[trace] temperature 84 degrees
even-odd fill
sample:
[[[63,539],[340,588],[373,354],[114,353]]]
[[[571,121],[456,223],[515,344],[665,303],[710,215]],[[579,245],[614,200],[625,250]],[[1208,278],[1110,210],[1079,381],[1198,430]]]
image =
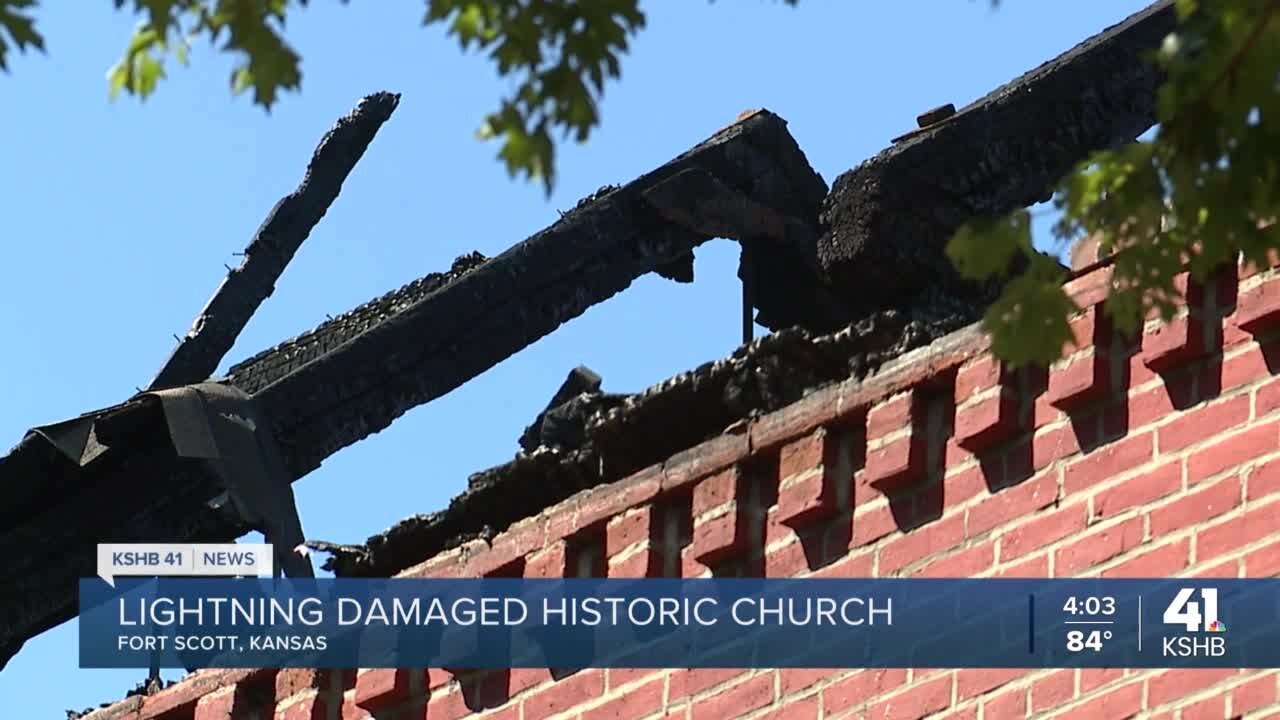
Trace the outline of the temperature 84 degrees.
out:
[[[1113,633],[1111,626],[1115,624],[1116,604],[1115,598],[1110,596],[1091,596],[1079,597],[1071,596],[1066,599],[1062,609],[1066,618],[1063,623],[1069,626],[1065,636],[1066,648],[1069,652],[1076,653],[1087,650],[1098,652],[1102,651],[1105,642],[1112,639]]]

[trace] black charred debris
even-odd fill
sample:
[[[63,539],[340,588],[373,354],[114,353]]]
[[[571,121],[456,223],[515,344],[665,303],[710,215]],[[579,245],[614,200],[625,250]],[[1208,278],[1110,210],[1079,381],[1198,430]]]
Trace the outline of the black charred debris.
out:
[[[587,371],[579,372],[520,438],[520,451],[513,461],[477,474],[446,510],[409,519],[360,545],[312,544],[332,554],[326,566],[341,575],[387,576],[473,538],[489,536],[585,488],[610,482],[723,432],[735,422],[791,404],[813,389],[876,369],[878,364],[976,321],[1001,288],[961,280],[942,251],[953,230],[974,217],[993,216],[1048,198],[1059,177],[1093,151],[1131,141],[1153,124],[1159,72],[1144,59],[1176,25],[1171,0],[1163,0],[975,102],[926,126],[837,178],[831,188],[813,171],[781,119],[765,110],[746,116],[681,156],[621,187],[604,187],[545,229],[494,258],[471,254],[458,259],[449,271],[425,277],[234,366],[225,381],[251,394],[270,423],[293,480],[304,476],[330,455],[388,426],[405,411],[450,391],[650,272],[679,281],[691,280],[692,252],[711,237],[733,238],[751,251],[749,296],[756,322],[776,332],[716,361],[635,394],[609,394]],[[146,405],[132,400],[98,412],[108,451],[80,468],[32,433],[0,461],[0,481],[8,494],[0,513],[0,545],[10,549],[0,567],[0,667],[25,639],[75,615],[74,578],[92,574],[95,542],[216,542],[239,536],[249,529],[207,507],[219,490],[207,472],[177,461]]]
[[[471,476],[466,490],[441,511],[409,518],[358,546],[319,542],[314,547],[332,554],[324,567],[342,576],[388,576],[469,540],[487,538],[583,489],[615,481],[718,434],[736,421],[782,408],[823,385],[866,374],[886,361],[978,320],[1002,287],[996,282],[978,285],[960,279],[943,252],[946,240],[969,218],[998,215],[1048,199],[1056,182],[1090,151],[1133,140],[1153,124],[1159,76],[1142,58],[1174,28],[1172,2],[1157,3],[955,113],[925,127],[838,178],[822,205],[813,255],[800,254],[817,273],[762,278],[759,321],[777,332],[741,348],[727,359],[707,364],[634,395],[602,393],[598,381],[572,376],[520,439],[521,450],[513,461]],[[817,296],[823,301],[789,305],[784,298]],[[793,266],[796,254],[761,261]],[[796,288],[796,277],[814,287]]]
[[[737,421],[774,411],[797,401],[816,388],[854,376],[861,377],[884,362],[977,321],[981,306],[922,307],[880,311],[835,334],[815,335],[798,327],[779,331],[738,349],[730,357],[703,365],[636,394],[604,394],[596,383],[540,414],[520,439],[522,449],[511,462],[472,475],[465,491],[439,512],[411,517],[360,545],[310,542],[312,549],[331,553],[324,567],[340,576],[388,577],[436,554],[476,539],[489,539],[512,524],[587,488],[612,482],[717,435]]]

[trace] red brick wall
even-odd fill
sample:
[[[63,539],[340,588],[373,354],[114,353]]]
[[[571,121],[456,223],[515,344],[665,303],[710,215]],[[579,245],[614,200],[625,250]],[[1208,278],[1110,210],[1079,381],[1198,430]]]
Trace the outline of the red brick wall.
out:
[[[1116,338],[1096,308],[1110,275],[1105,267],[1072,281],[1069,289],[1086,312],[1074,322],[1079,349],[1047,371],[1010,373],[992,360],[977,329],[962,331],[898,360],[866,381],[836,385],[617,483],[588,491],[516,525],[489,543],[478,541],[427,561],[405,573],[412,576],[715,575],[816,576],[1166,576],[1261,577],[1280,572],[1280,419],[1280,276],[1240,269],[1188,290],[1188,303],[1169,325],[1151,321],[1139,341]],[[596,670],[555,679],[546,671],[205,671],[146,700],[135,698],[93,716],[167,720],[255,717],[304,718],[458,718],[483,710],[485,717],[531,720],[565,718],[975,718],[1280,718],[1280,676],[1273,672],[1202,670]]]

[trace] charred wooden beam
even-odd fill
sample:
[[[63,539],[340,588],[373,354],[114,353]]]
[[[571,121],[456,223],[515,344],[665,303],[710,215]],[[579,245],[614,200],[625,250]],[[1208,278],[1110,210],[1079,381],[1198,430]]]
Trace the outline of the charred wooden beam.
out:
[[[814,230],[814,219],[789,216],[756,201],[702,168],[690,168],[645,192],[645,201],[671,223],[713,237],[724,237],[739,240],[744,251],[739,273],[744,285],[744,324],[750,320],[750,313],[759,309],[755,321],[773,329],[794,326],[833,328],[847,325],[851,318],[846,302],[826,287],[815,251],[818,237]]]
[[[519,446],[529,453],[541,446],[554,446],[563,434],[564,417],[561,410],[572,401],[582,396],[601,396],[602,377],[586,366],[579,366],[570,372],[544,409],[523,432],[519,439]]]
[[[324,322],[314,329],[256,354],[232,366],[228,372],[228,380],[238,387],[253,394],[320,357],[427,297],[489,260],[482,254],[474,251],[455,258],[448,271],[424,275],[395,290],[373,299]]]
[[[715,178],[748,206],[766,208],[783,218],[807,218],[811,233],[826,188],[778,117],[764,111],[731,126],[657,170],[580,205],[553,225],[491,260],[463,260],[446,276],[434,276],[325,325],[312,334],[233,368],[229,382],[254,394],[296,480],[338,450],[382,429],[408,409],[445,393],[626,287],[639,276],[678,261],[710,236],[670,221],[645,198],[656,187],[660,197],[687,189],[688,172]],[[207,507],[219,490],[216,481],[195,464],[183,462],[145,430],[156,423],[144,400],[110,409],[100,424],[116,444],[82,468],[49,450],[48,443],[31,434],[0,464],[0,483],[7,488],[25,488],[20,507],[5,507],[0,546],[0,659],[24,640],[74,615],[76,579],[91,571],[96,542],[228,540],[245,532],[239,522]]]
[[[804,232],[815,233],[814,220],[826,189],[778,116],[763,111],[729,127],[670,163],[569,212],[553,225],[304,367],[263,389],[257,396],[265,413],[275,420],[277,439],[290,455],[291,468],[299,476],[315,468],[328,455],[386,427],[408,409],[445,394],[602,301],[625,289],[637,278],[688,254],[693,248],[717,234],[730,237],[757,228],[737,228],[729,219],[736,209],[757,208],[778,218],[779,241],[802,245]],[[674,222],[654,204],[676,196],[691,207],[714,207],[724,213],[724,221],[704,226]],[[720,204],[726,193],[735,199],[732,205]]]
[[[115,449],[81,469],[41,437],[29,433],[8,455],[0,458],[0,486],[6,489],[6,500],[0,510],[0,549],[11,553],[12,562],[0,571],[0,576],[15,579],[9,596],[0,590],[0,669],[21,644],[21,638],[33,636],[73,616],[74,595],[64,595],[78,577],[92,575],[95,542],[227,541],[248,531],[233,518],[209,511],[206,502],[222,490],[216,479],[201,466],[177,459],[168,443],[164,415],[156,401],[142,397],[95,414],[98,439]],[[231,368],[229,382],[251,394],[443,287],[487,260],[480,253],[471,253],[456,259],[448,272],[427,275],[322,324],[316,329],[249,358]],[[8,624],[27,630],[12,643],[3,642]]]
[[[1177,25],[1172,1],[1163,0],[1093,37],[946,118],[915,133],[837,178],[823,211],[824,230],[816,252],[832,284],[857,315],[876,297],[911,297],[929,288],[948,288],[955,297],[984,295],[983,290],[962,282],[941,250],[960,225],[974,218],[996,216],[1049,199],[1058,181],[1092,152],[1132,141],[1156,122],[1156,89],[1163,78],[1147,57]]]
[[[399,94],[380,92],[362,98],[352,111],[338,120],[317,145],[300,185],[277,202],[244,250],[242,263],[230,271],[147,389],[155,390],[203,381],[212,375],[256,310],[274,291],[275,283],[316,224],[321,220],[340,192],[341,186],[376,134],[398,105]]]

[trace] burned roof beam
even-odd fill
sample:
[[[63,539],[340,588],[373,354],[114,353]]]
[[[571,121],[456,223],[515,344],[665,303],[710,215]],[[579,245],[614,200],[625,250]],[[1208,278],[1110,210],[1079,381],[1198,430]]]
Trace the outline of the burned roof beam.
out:
[[[474,251],[455,258],[448,271],[428,274],[335,317],[331,317],[312,330],[256,354],[232,366],[228,372],[228,381],[241,389],[253,394],[400,312],[487,261],[483,254]]]
[[[795,233],[814,232],[812,223],[827,188],[811,168],[780,117],[761,111],[729,127],[672,162],[565,214],[558,222],[296,372],[263,389],[257,396],[265,411],[277,424],[277,439],[288,451],[293,472],[304,475],[330,454],[386,427],[406,410],[447,393],[597,304],[628,287],[635,279],[688,254],[695,246],[719,234],[738,233],[726,219],[706,227],[673,222],[655,208],[654,197],[669,197],[691,187],[690,177],[709,178],[740,199],[736,206],[719,208],[726,217],[743,208],[766,209]],[[803,239],[779,238],[799,246]],[[742,224],[754,232],[755,220]]]
[[[1173,25],[1168,3],[1161,3],[1102,34],[845,175],[828,201],[822,219],[825,233],[807,251],[803,232],[796,247],[786,248],[786,233],[769,213],[755,212],[714,176],[688,169],[681,180],[648,192],[649,203],[670,221],[705,234],[751,239],[752,230],[784,240],[765,245],[786,252],[788,262],[818,266],[844,292],[845,310],[822,318],[803,306],[771,316],[761,312],[762,323],[774,328],[791,323],[831,329],[856,317],[875,321],[851,331],[858,351],[813,361],[817,380],[858,371],[858,366],[926,342],[980,316],[980,305],[964,303],[965,295],[980,300],[991,288],[958,288],[958,278],[946,276],[956,294],[949,303],[928,296],[927,282],[901,282],[913,269],[950,273],[940,246],[967,219],[1021,207],[1044,198],[1057,180],[1092,150],[1132,139],[1152,124],[1157,74],[1142,62],[1142,53],[1157,46]],[[698,440],[738,416],[773,405],[811,383],[797,380],[797,387],[716,386],[695,404],[694,423],[687,407],[678,414],[687,425],[669,445],[629,453],[626,438],[670,434],[673,418],[662,410],[670,393],[660,392],[661,401],[640,404],[589,430],[591,448],[557,453],[535,453],[474,477],[469,490],[442,512],[408,521],[363,547],[334,547],[334,566],[353,574],[381,574],[422,555],[423,548],[441,549],[468,535],[481,535],[502,522],[530,512],[506,506],[496,511],[482,497],[509,498],[536,485],[544,504],[585,485],[607,481]],[[1085,109],[1056,114],[1071,121],[1064,126],[1020,120],[1020,115],[1041,121],[1045,116],[1032,113],[1024,94],[1043,104],[1044,93],[1058,93],[1057,102],[1085,104]],[[880,214],[900,214],[908,229],[918,224],[918,232],[903,236],[890,224],[841,222],[862,212],[881,223]],[[862,241],[841,258],[839,245],[852,229]],[[867,286],[880,278],[896,282],[888,294]],[[736,204],[725,216],[732,227],[717,224],[717,209]],[[966,157],[991,147],[992,158]],[[875,250],[885,264],[867,264]],[[932,201],[940,203],[937,214],[928,209]],[[914,255],[911,240],[921,242]]]
[[[276,203],[245,249],[242,263],[229,273],[193,323],[192,329],[179,343],[148,387],[153,390],[203,381],[211,376],[261,303],[273,293],[275,282],[341,191],[341,187],[377,133],[399,104],[399,94],[376,92],[361,99],[353,110],[337,120],[316,145],[299,186]],[[6,504],[0,512],[0,527],[29,514],[31,505],[47,497],[57,497],[64,492],[72,492],[76,472],[69,462],[45,443],[29,448],[25,440],[7,456],[0,458],[0,479],[6,489]],[[41,483],[3,482],[14,478],[41,476]]]
[[[814,220],[827,190],[778,116],[762,111],[727,128],[683,155],[625,186],[586,201],[555,224],[491,260],[462,261],[450,273],[408,288],[409,304],[370,302],[368,316],[341,318],[317,332],[234,367],[230,382],[254,394],[296,480],[345,446],[382,429],[408,409],[442,395],[622,289],[638,277],[677,261],[710,236],[666,220],[644,196],[688,170],[703,172],[741,196],[784,217]],[[213,478],[154,439],[142,400],[113,409],[103,426],[117,445],[83,468],[48,450],[47,443],[30,434],[0,465],[0,481],[7,487],[59,487],[59,491],[25,499],[26,510],[4,508],[8,529],[1,533],[0,569],[0,662],[30,637],[73,616],[76,580],[92,566],[95,542],[230,540],[246,531],[242,525],[207,506],[219,489]]]
[[[97,542],[227,542],[248,531],[205,504],[220,490],[217,480],[195,463],[177,461],[171,448],[140,447],[80,474],[78,492],[61,503],[53,503],[0,533],[0,547],[12,557],[0,570],[0,670],[27,639],[74,617],[78,578],[94,576]]]
[[[751,313],[758,309],[755,321],[774,329],[796,325],[808,327],[838,327],[846,325],[852,319],[843,302],[825,285],[815,250],[818,237],[814,230],[813,218],[801,219],[783,214],[744,195],[704,169],[690,168],[645,192],[645,200],[664,218],[675,224],[711,236],[737,239],[743,248],[739,273],[744,289],[744,327],[751,328]]]
[[[962,224],[974,218],[996,216],[1049,199],[1058,181],[1092,152],[1132,141],[1156,122],[1156,91],[1162,75],[1147,57],[1177,25],[1172,1],[1163,0],[1093,37],[863,163],[837,178],[823,212],[824,231],[816,252],[833,287],[857,310],[884,297],[912,297],[931,287],[964,287],[941,249]]]
[[[244,260],[229,273],[148,387],[153,390],[199,382],[211,377],[257,309],[274,292],[275,284],[297,251],[336,199],[344,182],[381,127],[398,105],[399,94],[380,92],[363,97],[352,111],[338,120],[316,147],[299,186],[276,203],[243,252]]]

